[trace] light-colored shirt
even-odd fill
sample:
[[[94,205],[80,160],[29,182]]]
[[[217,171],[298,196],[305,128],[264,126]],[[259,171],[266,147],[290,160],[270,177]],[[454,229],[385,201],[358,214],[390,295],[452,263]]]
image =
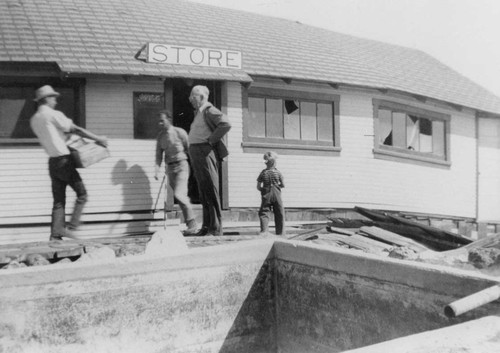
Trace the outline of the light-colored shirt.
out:
[[[208,143],[208,140],[212,133],[212,131],[206,123],[204,115],[204,111],[209,105],[209,103],[205,103],[196,111],[194,119],[190,127],[189,138],[189,144]]]
[[[51,157],[57,157],[71,154],[66,144],[67,137],[66,133],[69,133],[73,124],[72,120],[67,117],[61,112],[53,109],[47,105],[40,105],[37,111],[30,120],[31,127],[35,134],[38,138],[40,143],[46,152]]]
[[[161,166],[163,154],[164,154],[165,165],[175,162],[188,159],[187,155],[188,147],[188,137],[186,131],[181,128],[172,126],[168,129],[163,129],[159,134],[157,138],[156,149],[156,165]]]

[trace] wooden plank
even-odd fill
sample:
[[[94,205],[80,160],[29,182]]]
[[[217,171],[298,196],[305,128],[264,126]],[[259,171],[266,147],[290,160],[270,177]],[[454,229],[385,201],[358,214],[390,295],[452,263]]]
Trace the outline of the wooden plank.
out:
[[[467,238],[461,235],[453,233],[433,227],[429,226],[397,216],[389,215],[389,217],[399,223],[419,228],[434,236],[449,242],[460,245],[465,245],[471,243],[472,239]]]
[[[417,253],[429,250],[429,248],[412,240],[413,239],[406,238],[396,233],[391,232],[377,227],[371,226],[373,227],[360,227],[360,234],[363,235],[365,234],[369,237],[386,243],[391,245],[395,245],[409,248],[413,250]]]
[[[351,230],[331,226],[327,227],[328,231],[330,231],[330,232],[344,235],[351,236],[356,234],[356,232]]]
[[[379,254],[383,254],[388,255],[389,252],[393,247],[385,243],[368,238],[362,236],[358,234],[348,236],[337,234],[330,233],[328,234],[320,234],[320,239],[333,241],[339,244],[346,245],[353,248],[357,249],[362,250],[368,253]]]
[[[390,217],[385,213],[378,211],[372,210],[357,206],[356,207],[355,205],[354,210],[360,214],[374,221],[383,222],[390,222],[392,221]]]

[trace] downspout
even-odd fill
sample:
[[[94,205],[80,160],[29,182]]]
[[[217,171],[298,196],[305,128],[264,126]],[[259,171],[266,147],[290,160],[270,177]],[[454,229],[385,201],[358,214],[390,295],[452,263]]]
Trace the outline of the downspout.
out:
[[[477,111],[476,110],[475,117],[475,129],[476,151],[476,189],[475,193],[476,197],[475,208],[475,219],[479,232],[479,190],[480,192],[479,181],[480,173],[479,168],[480,164],[479,161],[479,140],[480,136],[479,131],[479,115]]]

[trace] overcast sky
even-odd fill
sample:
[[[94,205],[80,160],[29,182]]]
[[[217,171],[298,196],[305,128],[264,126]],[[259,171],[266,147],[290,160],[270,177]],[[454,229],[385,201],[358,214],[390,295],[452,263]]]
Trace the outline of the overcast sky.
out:
[[[500,0],[494,0],[189,0],[223,7],[227,7],[277,17],[281,17],[334,31],[405,46],[421,50],[433,56],[447,65],[481,85],[500,97]]]

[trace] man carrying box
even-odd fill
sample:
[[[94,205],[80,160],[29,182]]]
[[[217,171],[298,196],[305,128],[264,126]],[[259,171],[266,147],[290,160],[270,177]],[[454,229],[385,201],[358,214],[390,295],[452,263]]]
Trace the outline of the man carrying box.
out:
[[[94,140],[99,144],[106,147],[107,143],[106,137],[96,135],[89,131],[76,125],[61,112],[54,109],[57,104],[57,97],[61,95],[48,85],[44,85],[36,91],[34,100],[38,103],[38,109],[31,119],[30,124],[41,145],[49,156],[49,173],[52,185],[53,205],[51,219],[51,231],[50,240],[60,240],[64,237],[74,238],[73,232],[79,225],[84,206],[87,201],[87,193],[83,182],[76,168],[66,143],[67,134],[71,133]],[[74,190],[77,196],[72,216],[69,225],[65,227],[66,188],[68,185]]]

